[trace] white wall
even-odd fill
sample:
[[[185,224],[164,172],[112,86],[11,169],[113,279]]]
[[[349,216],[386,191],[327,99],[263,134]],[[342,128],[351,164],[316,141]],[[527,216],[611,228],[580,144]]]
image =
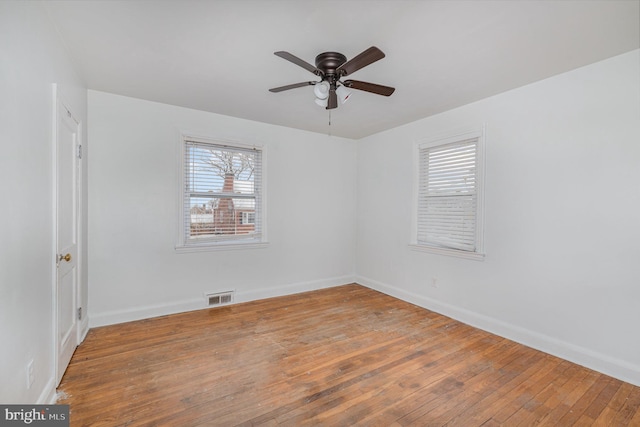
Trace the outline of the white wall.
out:
[[[57,84],[73,112],[82,122],[86,123],[86,89],[76,74],[41,4],[33,2],[13,2],[1,1],[0,6],[0,138],[2,146],[0,164],[0,278],[0,403],[43,403],[51,401],[54,391],[54,359],[52,318],[53,314],[52,303],[54,270],[53,179],[53,144],[52,125],[53,105],[52,84]],[[34,359],[34,384],[27,389],[26,363]],[[82,293],[86,297],[86,253],[81,255]]]
[[[89,168],[89,204],[90,310],[91,324],[95,326],[180,311],[205,307],[203,293],[235,289],[237,302],[347,283],[353,280],[355,237],[355,185],[356,145],[354,141],[94,91],[89,91],[89,132],[92,150]],[[266,179],[268,248],[197,253],[176,253],[174,249],[178,208],[177,195],[178,175],[177,160],[180,131],[264,145],[266,149]]]
[[[361,140],[358,145],[357,276],[358,282],[461,320],[640,385],[640,244],[640,51],[634,51]],[[413,251],[409,249],[412,190],[413,141],[469,125],[487,125],[485,237],[486,259],[480,262]],[[432,287],[432,277],[437,277],[437,288]]]

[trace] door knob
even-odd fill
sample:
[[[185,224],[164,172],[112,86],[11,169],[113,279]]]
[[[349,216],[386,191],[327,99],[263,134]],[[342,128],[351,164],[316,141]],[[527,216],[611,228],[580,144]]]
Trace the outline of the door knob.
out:
[[[68,262],[71,261],[72,258],[70,253],[65,254],[67,255],[59,255],[59,261],[61,261],[63,260]]]

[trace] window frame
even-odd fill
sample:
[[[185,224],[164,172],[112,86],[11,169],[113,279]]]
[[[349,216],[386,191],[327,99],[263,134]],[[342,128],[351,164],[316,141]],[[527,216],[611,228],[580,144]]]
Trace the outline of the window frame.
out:
[[[475,126],[448,132],[418,140],[414,142],[413,183],[413,199],[411,232],[409,246],[412,250],[481,261],[485,259],[484,242],[484,224],[485,220],[484,209],[485,175],[486,125]],[[420,151],[424,149],[462,142],[472,139],[476,139],[476,212],[475,247],[474,251],[450,248],[418,242],[419,203],[421,174],[420,165]]]
[[[268,245],[267,235],[266,194],[266,148],[263,144],[241,142],[222,138],[198,135],[188,132],[180,132],[177,157],[177,194],[177,211],[175,251],[179,253],[262,248]],[[256,199],[256,203],[260,203],[260,209],[261,232],[259,236],[253,239],[241,238],[243,237],[214,240],[191,241],[186,238],[186,213],[189,209],[185,209],[186,193],[186,178],[185,157],[188,143],[207,144],[241,150],[258,150],[261,154],[261,158],[259,187],[255,191],[260,194]]]

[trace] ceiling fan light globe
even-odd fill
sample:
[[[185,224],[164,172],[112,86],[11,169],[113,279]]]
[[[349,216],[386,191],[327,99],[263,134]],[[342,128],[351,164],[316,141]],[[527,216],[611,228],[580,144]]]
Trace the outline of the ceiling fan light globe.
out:
[[[318,98],[315,99],[315,103],[319,106],[325,108],[327,107],[328,103],[328,96],[327,94],[327,98],[322,99]]]
[[[314,85],[314,93],[317,98],[322,100],[323,99],[327,99],[329,95],[330,86],[328,82],[324,81],[321,82]]]
[[[336,88],[336,93],[342,105],[343,104],[351,97],[352,92],[344,86],[341,85]]]

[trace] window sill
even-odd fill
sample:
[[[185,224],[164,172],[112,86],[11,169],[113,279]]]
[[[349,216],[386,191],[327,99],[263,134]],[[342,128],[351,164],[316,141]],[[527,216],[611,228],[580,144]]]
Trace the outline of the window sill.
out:
[[[267,247],[269,243],[267,242],[261,242],[241,243],[233,242],[231,243],[215,243],[201,244],[181,245],[175,247],[175,252],[180,253],[208,252],[215,251],[235,250],[256,249],[262,249]]]
[[[472,260],[483,261],[485,257],[485,254],[481,253],[464,251],[460,250],[436,247],[414,244],[410,244],[409,247],[411,250],[449,256]]]

